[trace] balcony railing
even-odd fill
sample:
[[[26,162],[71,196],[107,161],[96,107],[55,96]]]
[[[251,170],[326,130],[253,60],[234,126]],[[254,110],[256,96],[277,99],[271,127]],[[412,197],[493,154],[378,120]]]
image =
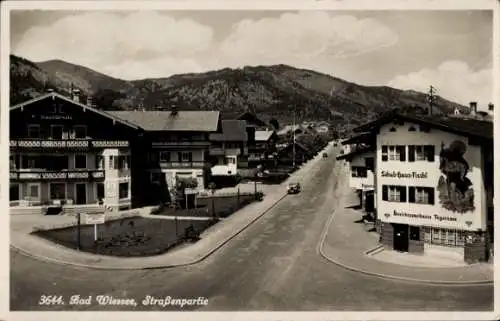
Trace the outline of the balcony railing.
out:
[[[236,156],[241,154],[241,148],[227,148],[215,147],[211,147],[209,150],[209,154],[215,156],[220,156],[225,155],[230,156],[228,155]],[[248,154],[248,148],[244,147],[243,150],[244,154]]]
[[[28,171],[18,170],[16,171],[10,171],[10,179],[13,180],[61,180],[84,179],[99,179],[104,178],[104,170],[82,170],[60,171]]]
[[[160,162],[160,167],[163,168],[203,168],[206,163],[207,165],[207,162],[199,161],[194,161],[192,162]]]
[[[77,149],[100,148],[112,148],[129,147],[129,141],[113,140],[84,140],[86,139],[78,140],[46,140],[24,139],[22,140],[10,140],[10,147],[25,148],[42,148],[40,149],[49,148],[72,148]]]
[[[152,146],[155,147],[187,147],[204,146],[208,146],[212,143],[209,141],[166,141],[164,142],[158,141],[154,142],[152,142]]]

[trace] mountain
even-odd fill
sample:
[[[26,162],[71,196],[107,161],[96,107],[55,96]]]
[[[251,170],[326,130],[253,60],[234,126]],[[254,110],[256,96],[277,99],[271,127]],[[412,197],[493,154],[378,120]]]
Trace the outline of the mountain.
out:
[[[140,107],[147,109],[156,109],[163,106],[167,108],[173,104],[184,110],[220,110],[224,112],[242,112],[248,110],[256,113],[265,120],[276,118],[282,123],[290,122],[295,109],[297,121],[306,120],[327,120],[334,124],[358,124],[381,113],[397,107],[410,108],[427,107],[427,96],[421,92],[400,90],[384,86],[363,86],[311,70],[300,69],[285,65],[257,66],[234,69],[227,68],[210,72],[175,75],[167,78],[147,79],[129,81],[113,78],[88,68],[57,60],[36,63],[11,55],[10,71],[11,77],[11,103],[14,104],[42,94],[49,88],[67,94],[71,85],[81,90],[84,96],[91,96],[99,109],[134,109]],[[456,107],[462,110],[468,108],[437,96],[435,104],[437,110],[449,112]]]

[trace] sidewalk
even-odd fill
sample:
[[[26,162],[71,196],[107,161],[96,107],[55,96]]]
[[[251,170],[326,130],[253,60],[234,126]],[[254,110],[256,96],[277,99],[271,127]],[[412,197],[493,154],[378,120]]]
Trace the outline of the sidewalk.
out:
[[[12,248],[36,259],[62,264],[100,269],[115,269],[119,270],[165,268],[195,264],[206,258],[264,215],[286,196],[286,182],[269,190],[262,201],[251,203],[222,221],[212,226],[203,232],[199,241],[188,246],[182,246],[178,249],[158,256],[123,258],[99,255],[73,250],[29,234],[35,225],[52,226],[56,221],[58,225],[71,224],[76,218],[69,216],[56,216],[52,217],[42,216],[31,217],[23,215],[11,216],[11,227],[10,240]],[[303,180],[306,174],[315,171],[321,158],[321,152],[316,158],[311,160],[296,172],[292,174],[294,180]],[[147,216],[147,209],[143,209],[142,215]],[[328,145],[327,149],[332,150],[332,145]],[[33,224],[29,224],[30,220],[34,220]]]
[[[365,253],[378,247],[378,234],[374,232],[367,232],[364,224],[354,223],[361,218],[361,212],[348,207],[359,204],[359,200],[355,194],[349,187],[346,179],[345,170],[341,170],[345,173],[341,175],[337,191],[338,206],[325,227],[324,234],[320,244],[320,254],[328,260],[344,268],[369,275],[393,279],[424,283],[457,285],[488,284],[493,284],[493,265],[488,263],[456,267],[421,267],[396,264],[376,259]]]

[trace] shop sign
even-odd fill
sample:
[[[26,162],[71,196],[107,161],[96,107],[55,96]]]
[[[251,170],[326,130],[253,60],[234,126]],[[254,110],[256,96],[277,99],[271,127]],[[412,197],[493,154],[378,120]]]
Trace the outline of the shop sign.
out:
[[[381,174],[382,177],[401,178],[417,178],[424,179],[428,178],[428,173],[426,172],[410,172],[390,171],[382,171]]]
[[[374,188],[374,185],[364,184],[362,184],[362,189],[366,191],[369,190],[374,190],[375,186]]]
[[[402,212],[394,210],[392,214],[394,216],[412,218],[430,220],[435,220],[441,222],[457,222],[457,218],[455,217],[447,216],[443,216],[435,214],[433,215],[429,215],[418,213],[419,214],[413,213]],[[386,213],[383,215],[387,218],[388,218],[392,215],[390,213]]]

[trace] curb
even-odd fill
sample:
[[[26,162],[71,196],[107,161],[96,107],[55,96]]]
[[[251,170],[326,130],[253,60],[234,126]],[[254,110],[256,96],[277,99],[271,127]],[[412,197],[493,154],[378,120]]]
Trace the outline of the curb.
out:
[[[96,266],[87,264],[70,262],[54,259],[41,255],[34,254],[18,247],[10,243],[10,248],[29,257],[39,260],[51,263],[55,263],[63,265],[88,268],[99,270],[140,270],[163,269],[187,266],[193,265],[199,263],[218,250],[234,238],[245,230],[259,219],[266,214],[286,197],[288,195],[285,193],[275,202],[260,214],[245,225],[235,233],[213,248],[199,258],[187,263],[173,264],[162,265],[146,267],[116,267]],[[98,257],[96,260],[100,260]]]
[[[446,281],[423,279],[417,279],[408,277],[396,276],[388,274],[384,274],[368,271],[358,268],[347,265],[337,260],[333,259],[326,254],[323,248],[327,237],[329,228],[334,220],[336,209],[331,214],[323,229],[320,240],[318,244],[318,251],[320,255],[325,259],[344,269],[363,274],[380,278],[410,282],[422,284],[432,285],[447,286],[469,286],[473,285],[490,286],[494,284],[494,280],[480,281]],[[372,252],[380,247],[376,247],[375,249],[368,250],[368,252]]]
[[[193,265],[201,262],[214,253],[234,238],[245,230],[251,225],[261,218],[283,200],[288,195],[285,191],[282,196],[277,199],[277,200],[261,213],[229,237],[200,257],[192,261],[187,263],[163,265],[144,267],[115,267],[97,266],[86,264],[70,262],[54,259],[44,256],[31,253],[12,244],[10,244],[10,248],[31,258],[47,262],[70,266],[81,267],[99,270],[143,270],[164,269],[187,266]],[[320,153],[331,147],[329,143]],[[96,258],[96,261],[100,261],[100,258]]]

